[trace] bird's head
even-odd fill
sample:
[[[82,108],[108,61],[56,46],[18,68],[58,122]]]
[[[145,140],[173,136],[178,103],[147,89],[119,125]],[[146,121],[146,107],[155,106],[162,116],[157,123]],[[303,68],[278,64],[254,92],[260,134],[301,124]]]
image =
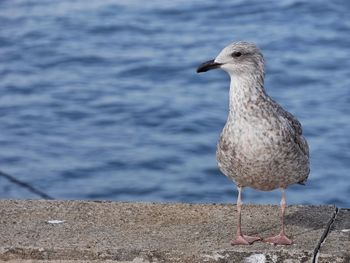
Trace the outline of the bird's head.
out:
[[[264,61],[262,53],[256,45],[252,43],[244,42],[234,42],[223,49],[215,59],[206,62],[200,65],[197,69],[197,73],[205,72],[209,70],[217,68],[221,68],[227,72],[231,75],[252,74],[264,74]]]

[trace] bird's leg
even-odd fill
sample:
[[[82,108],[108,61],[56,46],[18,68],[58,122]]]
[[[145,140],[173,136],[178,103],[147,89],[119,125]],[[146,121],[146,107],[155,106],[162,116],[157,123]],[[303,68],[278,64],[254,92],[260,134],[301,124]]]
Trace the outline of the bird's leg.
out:
[[[285,189],[283,187],[282,190],[282,196],[280,206],[281,204],[281,217],[282,225],[280,233],[278,235],[264,239],[264,241],[270,243],[278,245],[290,245],[292,244],[292,240],[291,240],[286,236],[285,232],[284,221],[286,205]]]
[[[259,237],[242,235],[241,226],[241,206],[242,208],[241,195],[242,187],[238,186],[238,192],[237,205],[238,219],[237,226],[236,237],[235,239],[231,241],[231,245],[249,245],[256,241],[261,240],[261,238]]]

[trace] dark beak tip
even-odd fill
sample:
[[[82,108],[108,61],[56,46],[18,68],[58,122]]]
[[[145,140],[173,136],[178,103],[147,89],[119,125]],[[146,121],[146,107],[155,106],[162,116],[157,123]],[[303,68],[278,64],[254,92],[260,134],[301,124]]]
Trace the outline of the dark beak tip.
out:
[[[221,64],[214,61],[214,59],[203,63],[197,68],[196,72],[199,73],[205,72],[209,70],[217,68],[221,66]]]
[[[199,66],[196,70],[197,73],[201,73],[206,72],[202,70],[204,69],[201,69]]]

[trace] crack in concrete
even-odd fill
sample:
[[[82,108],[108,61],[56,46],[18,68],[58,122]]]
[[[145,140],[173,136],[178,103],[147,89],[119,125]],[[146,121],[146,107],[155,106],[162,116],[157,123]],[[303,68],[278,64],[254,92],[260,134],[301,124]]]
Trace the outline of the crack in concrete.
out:
[[[312,263],[317,263],[318,261],[319,251],[322,245],[325,241],[332,227],[335,222],[337,215],[339,211],[339,210],[336,206],[333,214],[326,226],[325,230],[322,235],[314,250]]]

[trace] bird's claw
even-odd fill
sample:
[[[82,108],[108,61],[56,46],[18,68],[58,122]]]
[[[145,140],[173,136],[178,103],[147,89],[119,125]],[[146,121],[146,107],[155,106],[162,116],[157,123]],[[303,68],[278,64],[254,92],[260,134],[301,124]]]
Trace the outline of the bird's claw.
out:
[[[275,245],[290,245],[294,242],[292,240],[287,237],[284,233],[281,233],[277,235],[272,237],[265,238],[263,241],[269,243],[271,243]]]
[[[235,239],[231,241],[231,245],[250,245],[255,242],[261,240],[261,238],[257,236],[255,236],[237,235]]]

